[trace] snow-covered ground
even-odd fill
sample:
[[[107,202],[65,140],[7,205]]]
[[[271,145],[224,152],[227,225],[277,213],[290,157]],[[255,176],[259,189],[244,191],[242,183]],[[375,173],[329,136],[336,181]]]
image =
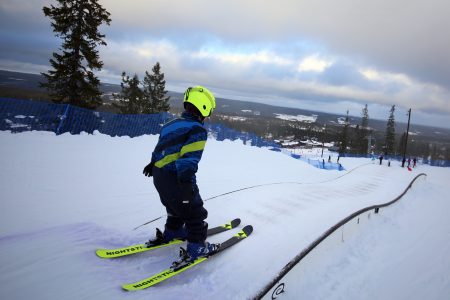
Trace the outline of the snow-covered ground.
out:
[[[134,138],[83,134],[75,136],[65,134],[58,136],[48,132],[28,132],[17,134],[0,131],[0,299],[251,299],[266,284],[296,255],[330,227],[353,212],[367,206],[388,202],[400,194],[418,173],[427,173],[426,179],[418,181],[400,202],[385,209],[323,252],[318,252],[299,264],[308,272],[295,282],[295,288],[287,285],[279,299],[447,299],[450,294],[450,202],[447,197],[450,180],[450,169],[420,166],[410,172],[394,163],[391,168],[366,159],[340,158],[346,172],[321,170],[281,153],[244,145],[240,142],[208,140],[198,173],[199,187],[209,213],[208,221],[212,226],[240,216],[243,225],[252,223],[254,231],[251,237],[220,255],[157,286],[138,292],[122,292],[120,285],[142,279],[169,266],[178,254],[178,247],[171,247],[113,260],[103,260],[95,256],[95,249],[117,247],[145,241],[153,235],[155,226],[163,228],[164,218],[135,230],[136,226],[166,214],[151,181],[142,175],[142,169],[148,162],[158,136],[145,136]],[[230,236],[229,232],[210,237],[209,241],[218,242]],[[217,197],[221,194],[251,186],[256,187]]]
[[[295,115],[297,116],[292,115],[282,114],[277,114],[276,112],[276,118],[283,119],[281,120],[296,121],[308,123],[314,123],[316,120],[318,116],[319,115],[304,116],[306,115]]]

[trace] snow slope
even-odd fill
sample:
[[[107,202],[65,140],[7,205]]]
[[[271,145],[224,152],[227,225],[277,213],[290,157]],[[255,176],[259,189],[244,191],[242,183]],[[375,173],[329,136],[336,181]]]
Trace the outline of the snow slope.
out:
[[[126,293],[119,288],[123,284],[142,279],[169,266],[178,254],[178,247],[167,248],[115,260],[103,260],[95,257],[95,248],[112,248],[145,241],[154,234],[154,227],[164,227],[164,217],[135,231],[136,226],[166,214],[151,181],[142,175],[142,169],[148,162],[158,136],[112,138],[101,134],[72,136],[68,134],[57,136],[47,132],[27,132],[19,134],[0,132],[1,189],[0,213],[0,299],[212,299],[250,299],[297,254],[331,226],[358,209],[394,199],[420,171],[428,174],[426,181],[418,182],[400,203],[384,210],[353,235],[330,250],[329,255],[316,259],[307,278],[299,278],[296,295],[285,291],[284,299],[295,299],[303,295],[305,299],[424,299],[445,299],[450,293],[450,255],[450,220],[447,216],[450,204],[445,198],[450,176],[450,169],[420,166],[411,173],[394,164],[389,168],[365,159],[340,158],[346,172],[320,170],[281,153],[244,145],[240,142],[208,140],[197,176],[200,190],[209,214],[208,221],[212,226],[240,216],[243,225],[251,224],[255,227],[252,236],[241,244],[167,282],[140,292]],[[218,242],[228,237],[230,233],[222,233],[209,239],[213,242]],[[252,186],[256,187],[217,197],[224,193]]]

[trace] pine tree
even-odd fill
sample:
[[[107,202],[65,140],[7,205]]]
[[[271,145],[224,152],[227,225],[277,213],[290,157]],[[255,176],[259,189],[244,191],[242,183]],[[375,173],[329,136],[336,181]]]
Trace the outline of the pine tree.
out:
[[[166,96],[167,92],[165,89],[164,73],[161,73],[161,68],[159,62],[157,62],[152,69],[152,74],[150,74],[146,71],[143,83],[144,87],[144,97],[149,104],[149,108],[143,113],[152,113],[165,112],[169,111],[170,107],[169,102],[170,96]]]
[[[68,103],[88,108],[95,108],[102,104],[101,93],[99,89],[100,82],[93,72],[101,70],[104,63],[100,61],[97,46],[100,45],[106,45],[105,35],[101,34],[98,29],[103,23],[110,24],[110,13],[105,10],[98,2],[98,0],[57,0],[58,6],[43,7],[43,11],[45,16],[49,17],[52,21],[51,25],[56,36],[63,40],[62,47],[62,54],[54,52],[50,62],[53,69],[48,71],[48,73],[42,73],[47,82],[41,84],[41,86],[47,88],[54,102],[59,103]]]
[[[391,154],[395,154],[395,120],[394,115],[395,109],[395,105],[393,105],[390,110],[390,114],[388,119],[385,138],[385,152],[387,155]]]
[[[366,154],[368,150],[368,132],[369,134],[368,125],[369,116],[368,113],[368,109],[367,104],[366,104],[362,111],[362,115],[361,126],[360,124],[359,129],[357,132],[357,152],[361,153],[362,154]]]
[[[341,134],[340,142],[339,153],[342,154],[346,152],[348,143],[348,136],[349,118],[349,112],[347,109],[347,114],[345,120],[344,126],[342,131]]]
[[[139,77],[135,74],[131,79],[124,71],[122,74],[122,81],[121,86],[122,90],[120,94],[113,94],[115,100],[118,101],[118,104],[114,103],[113,105],[117,108],[124,114],[141,114],[146,110],[145,103],[144,95],[143,91],[139,88],[140,82]]]

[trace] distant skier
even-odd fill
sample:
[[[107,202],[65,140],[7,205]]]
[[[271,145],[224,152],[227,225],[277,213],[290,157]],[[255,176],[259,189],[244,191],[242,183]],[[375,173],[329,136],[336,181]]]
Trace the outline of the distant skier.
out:
[[[408,158],[407,163],[408,163],[407,167],[410,168],[411,162],[411,158]]]
[[[381,155],[379,156],[380,164],[381,165],[382,165],[383,155]]]
[[[413,160],[413,166],[415,169],[417,161],[417,160],[415,157]]]
[[[328,161],[330,164],[331,160],[331,155],[329,155]]]
[[[187,251],[188,257],[182,257],[182,261],[193,261],[198,257],[217,252],[219,245],[206,242],[208,224],[204,221],[207,217],[208,213],[203,204],[196,181],[196,174],[207,138],[207,131],[203,125],[204,119],[210,116],[216,106],[215,98],[209,90],[200,86],[188,88],[185,93],[183,102],[185,110],[179,118],[172,120],[164,125],[161,130],[158,142],[153,152],[151,161],[143,170],[144,175],[148,177],[153,176],[153,182],[159,194],[162,204],[166,207],[167,217],[164,232],[157,231],[156,238],[148,242],[148,246],[169,242],[175,239],[187,239]]]

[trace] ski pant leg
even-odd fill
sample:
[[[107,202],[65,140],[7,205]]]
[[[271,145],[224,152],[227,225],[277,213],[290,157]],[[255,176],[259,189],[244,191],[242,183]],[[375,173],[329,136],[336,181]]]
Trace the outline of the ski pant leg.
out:
[[[206,240],[207,234],[208,224],[204,220],[207,218],[208,214],[207,210],[203,207],[203,201],[200,196],[198,187],[194,182],[193,185],[194,197],[190,204],[185,215],[184,219],[188,232],[187,238],[188,242],[198,243],[202,243]]]
[[[153,174],[154,184],[160,196],[160,199],[162,203],[166,208],[168,215],[166,222],[166,228],[173,230],[176,230],[185,224],[188,232],[187,238],[188,242],[203,243],[206,239],[208,225],[204,220],[207,218],[208,212],[203,206],[203,202],[200,196],[198,186],[194,183],[192,183],[192,187],[194,194],[193,200],[188,204],[182,204],[183,194],[178,182],[176,174],[167,172],[157,168],[154,168]]]
[[[178,210],[173,205],[177,196],[176,191],[170,187],[176,185],[176,175],[168,174],[167,172],[163,172],[157,168],[153,168],[153,179],[154,185],[157,190],[160,197],[160,201],[166,207],[167,217],[165,227],[167,229],[175,231],[181,228],[185,224],[181,217]]]

